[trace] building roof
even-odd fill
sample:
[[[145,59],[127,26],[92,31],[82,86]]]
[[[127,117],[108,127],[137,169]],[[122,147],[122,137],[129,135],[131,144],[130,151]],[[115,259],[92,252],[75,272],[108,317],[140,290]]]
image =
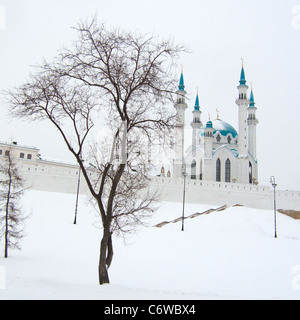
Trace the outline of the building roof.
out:
[[[201,110],[200,109],[199,100],[198,94],[197,94],[195,102],[194,110],[197,111]]]
[[[16,142],[15,141],[11,143],[5,142],[0,142],[0,146],[3,147],[11,148],[24,149],[28,149],[33,150],[38,152],[39,150],[39,149],[33,146],[20,145]]]
[[[181,74],[179,85],[178,87],[179,91],[184,91],[185,89],[184,81],[183,72]]]
[[[213,122],[214,134],[217,132],[219,132],[221,135],[226,136],[230,133],[234,139],[238,135],[236,130],[228,123],[220,119],[217,119],[212,121]]]
[[[242,66],[241,74],[240,79],[240,85],[246,85],[246,81],[245,76],[244,66]]]
[[[213,128],[213,125],[211,120],[209,120],[206,125],[206,128]]]
[[[254,108],[255,106],[254,98],[253,91],[251,88],[250,100],[249,107],[250,107]]]
[[[214,134],[218,132],[223,136],[225,136],[225,137],[229,134],[231,134],[234,139],[238,136],[238,134],[236,130],[228,123],[220,119],[216,119],[210,122],[209,124],[209,128],[211,124],[211,123],[214,130],[213,133]],[[202,136],[204,136],[204,128],[200,129],[199,134]]]
[[[226,149],[232,153],[235,158],[238,158],[239,154],[239,153],[237,149],[231,148],[227,145],[225,145],[218,147],[219,148],[213,150],[213,155],[215,155],[218,151]]]

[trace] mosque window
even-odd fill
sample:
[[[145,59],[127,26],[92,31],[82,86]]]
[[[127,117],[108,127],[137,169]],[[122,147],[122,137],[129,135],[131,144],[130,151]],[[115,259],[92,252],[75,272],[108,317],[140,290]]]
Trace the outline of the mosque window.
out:
[[[2,155],[2,150],[0,150],[0,155]]]
[[[229,159],[227,159],[225,163],[225,182],[230,182],[231,180],[231,163]]]
[[[253,181],[253,177],[252,174],[253,176],[252,169],[252,165],[250,161],[249,162],[249,183],[251,184]]]
[[[5,156],[8,157],[10,153],[9,150],[6,150],[5,152]]]
[[[219,158],[218,158],[216,162],[216,181],[219,182],[221,181],[221,162]]]
[[[196,179],[196,162],[194,159],[191,164],[191,179]]]
[[[203,167],[203,162],[201,158],[200,163],[200,176],[199,177],[201,181],[203,178],[203,173],[202,175]]]
[[[24,159],[25,155],[24,153],[20,153],[20,159]]]
[[[230,136],[228,136],[227,139],[228,144],[230,144],[232,140]]]
[[[218,134],[216,138],[217,142],[219,143],[221,140],[221,136]]]

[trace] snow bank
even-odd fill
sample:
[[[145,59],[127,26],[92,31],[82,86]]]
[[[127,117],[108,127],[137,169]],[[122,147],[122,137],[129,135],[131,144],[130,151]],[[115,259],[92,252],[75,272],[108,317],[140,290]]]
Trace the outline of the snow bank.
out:
[[[156,223],[173,220],[181,215],[182,207],[180,203],[162,203],[158,212],[149,223],[149,227],[141,228],[138,233],[127,238],[125,244],[123,239],[114,239],[115,256],[110,271],[111,285],[99,286],[97,270],[101,232],[99,218],[87,204],[85,197],[80,198],[77,225],[73,225],[75,205],[75,195],[29,191],[24,200],[24,207],[32,213],[26,224],[27,237],[22,240],[22,251],[9,251],[9,259],[4,260],[1,245],[0,272],[5,270],[5,290],[0,285],[0,299],[165,299],[300,299],[300,280],[297,271],[300,264],[300,222],[281,214],[277,214],[278,238],[274,240],[274,220],[272,211],[236,207],[186,220],[184,233],[181,230],[181,223],[168,224],[161,228],[151,227]],[[206,205],[186,204],[186,216],[198,212],[202,212],[212,207]]]

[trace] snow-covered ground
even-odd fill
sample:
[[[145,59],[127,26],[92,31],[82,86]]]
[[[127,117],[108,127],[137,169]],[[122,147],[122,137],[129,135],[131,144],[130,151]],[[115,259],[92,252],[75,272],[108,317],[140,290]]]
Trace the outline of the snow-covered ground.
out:
[[[123,239],[114,239],[115,256],[110,271],[111,285],[99,286],[97,270],[101,232],[99,219],[87,204],[84,197],[79,198],[78,225],[73,225],[75,202],[75,196],[71,195],[31,191],[24,197],[24,206],[31,214],[26,224],[26,236],[22,241],[22,251],[10,250],[8,259],[3,260],[3,242],[1,242],[0,273],[0,299],[100,299],[104,300],[131,299],[268,299],[300,299],[300,222],[277,213],[278,239],[274,239],[274,220],[272,211],[236,207],[185,221],[185,231],[181,232],[181,223],[170,224],[160,228],[153,228],[153,224],[167,220],[171,220],[180,216],[182,208],[180,203],[162,203],[161,207],[147,227],[140,229],[138,233],[129,237],[124,244]],[[206,210],[212,206],[192,204],[186,204],[186,215]]]

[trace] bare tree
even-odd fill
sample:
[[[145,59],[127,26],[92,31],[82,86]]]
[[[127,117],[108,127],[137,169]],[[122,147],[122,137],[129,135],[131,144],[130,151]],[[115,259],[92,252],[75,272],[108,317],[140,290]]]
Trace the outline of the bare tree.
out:
[[[31,120],[48,120],[57,128],[68,148],[77,160],[92,197],[95,201],[102,220],[103,234],[100,246],[99,273],[99,284],[109,283],[108,270],[113,257],[112,234],[117,232],[121,233],[131,230],[136,223],[141,222],[140,217],[154,210],[153,204],[158,195],[145,191],[149,180],[148,173],[152,165],[146,160],[147,151],[144,146],[161,136],[167,135],[174,124],[175,116],[171,108],[167,107],[172,98],[176,84],[174,73],[175,62],[180,52],[185,50],[182,46],[174,45],[172,40],[164,41],[153,36],[132,34],[118,29],[110,30],[103,24],[98,24],[94,18],[91,22],[82,22],[76,27],[79,36],[72,49],[63,49],[52,63],[45,62],[37,67],[27,83],[9,93],[9,102],[14,116]],[[97,121],[110,130],[112,136],[99,144],[92,143]],[[92,176],[88,166],[89,162],[94,168]],[[122,149],[118,159],[118,147]]]
[[[15,248],[20,249],[19,241],[24,237],[23,228],[23,222],[27,217],[20,206],[19,202],[22,195],[24,194],[25,190],[23,186],[23,180],[18,170],[17,163],[14,158],[11,147],[6,153],[0,164],[0,212],[4,213],[0,217],[0,226],[2,226],[0,233],[0,238],[4,237],[4,258],[8,258],[8,248]]]

